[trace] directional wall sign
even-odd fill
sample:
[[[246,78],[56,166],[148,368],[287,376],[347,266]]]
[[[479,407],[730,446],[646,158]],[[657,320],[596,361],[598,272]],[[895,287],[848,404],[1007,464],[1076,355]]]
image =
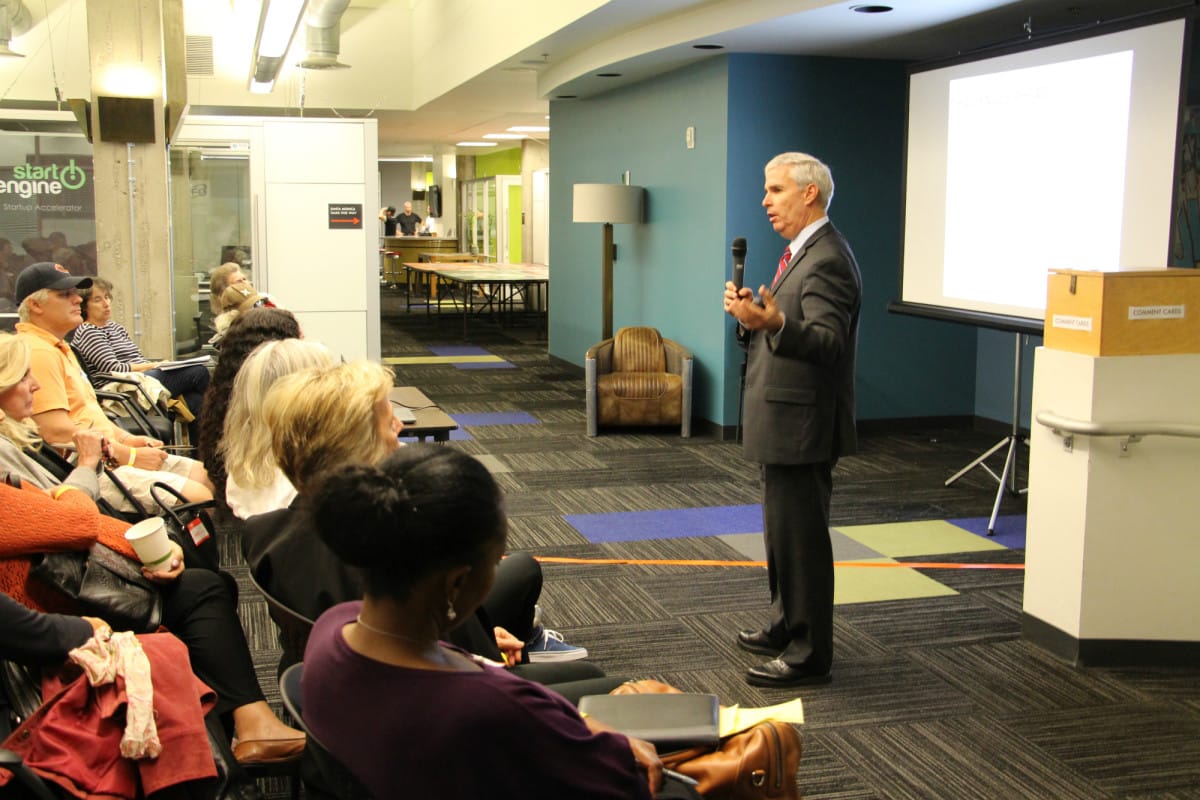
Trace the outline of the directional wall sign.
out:
[[[363,225],[363,204],[329,204],[329,229],[361,229]]]

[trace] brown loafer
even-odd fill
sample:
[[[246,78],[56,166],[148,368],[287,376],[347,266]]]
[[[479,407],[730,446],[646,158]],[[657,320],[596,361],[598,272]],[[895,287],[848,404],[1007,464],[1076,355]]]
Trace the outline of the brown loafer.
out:
[[[306,740],[303,736],[299,738],[255,740],[238,741],[233,747],[233,754],[236,761],[243,765],[270,764],[286,763],[298,759],[304,751]]]

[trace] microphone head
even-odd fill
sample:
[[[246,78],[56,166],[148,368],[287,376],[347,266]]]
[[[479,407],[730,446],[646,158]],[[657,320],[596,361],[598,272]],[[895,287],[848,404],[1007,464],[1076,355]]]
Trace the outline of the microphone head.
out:
[[[742,237],[738,237],[733,240],[731,250],[733,256],[744,258],[747,251],[746,239]]]

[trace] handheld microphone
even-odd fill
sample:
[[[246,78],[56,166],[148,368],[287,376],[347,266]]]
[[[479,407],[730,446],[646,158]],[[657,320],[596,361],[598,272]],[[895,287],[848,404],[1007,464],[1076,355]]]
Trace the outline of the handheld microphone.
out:
[[[742,237],[738,237],[733,240],[731,250],[733,265],[732,282],[735,286],[736,291],[740,291],[743,286],[744,278],[745,259],[747,251],[746,239]]]

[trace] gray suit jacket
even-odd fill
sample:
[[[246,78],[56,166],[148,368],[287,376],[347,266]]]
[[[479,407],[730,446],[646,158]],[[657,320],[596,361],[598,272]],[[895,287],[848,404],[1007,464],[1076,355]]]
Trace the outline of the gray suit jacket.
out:
[[[786,317],[785,327],[776,335],[761,331],[750,332],[739,329],[739,339],[749,352],[744,400],[744,457],[760,464],[799,464],[827,462],[856,451],[854,400],[855,352],[861,300],[861,277],[853,253],[844,238],[830,222],[818,230],[794,257],[774,288],[775,301]]]

